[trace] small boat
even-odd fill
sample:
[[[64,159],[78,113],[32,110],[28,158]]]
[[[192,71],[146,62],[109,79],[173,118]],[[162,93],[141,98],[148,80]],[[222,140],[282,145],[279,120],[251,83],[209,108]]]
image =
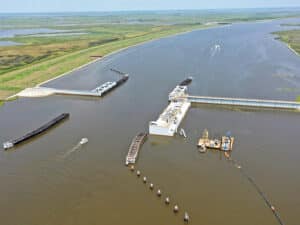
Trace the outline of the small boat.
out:
[[[82,138],[79,143],[82,145],[86,144],[88,142],[88,138]]]
[[[184,129],[182,128],[181,127],[179,134],[185,138],[187,137],[187,136]]]
[[[188,213],[186,212],[185,211],[184,217],[184,221],[187,222],[188,222],[190,218],[189,217]]]

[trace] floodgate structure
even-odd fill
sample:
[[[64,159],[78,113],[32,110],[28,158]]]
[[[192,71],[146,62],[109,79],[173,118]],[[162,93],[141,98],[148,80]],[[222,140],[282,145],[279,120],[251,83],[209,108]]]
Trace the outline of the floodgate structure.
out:
[[[113,71],[123,76],[119,80],[115,81],[111,81],[107,82],[96,88],[92,90],[74,90],[60,89],[37,86],[32,88],[27,88],[17,94],[16,95],[16,96],[21,97],[44,97],[52,95],[72,95],[83,96],[98,97],[102,97],[111,91],[124,83],[128,80],[129,76],[128,74],[119,71],[114,69],[110,69]]]
[[[170,103],[156,121],[151,121],[149,124],[149,133],[153,135],[173,136],[177,132],[181,122],[186,114],[192,103],[205,104],[220,105],[224,105],[244,107],[269,108],[278,109],[282,109],[295,110],[300,112],[300,103],[291,101],[271,100],[257,99],[235,98],[216,97],[204,96],[192,96],[187,93],[188,86],[190,82],[185,82],[189,79],[187,79],[175,87],[169,95],[168,99]]]

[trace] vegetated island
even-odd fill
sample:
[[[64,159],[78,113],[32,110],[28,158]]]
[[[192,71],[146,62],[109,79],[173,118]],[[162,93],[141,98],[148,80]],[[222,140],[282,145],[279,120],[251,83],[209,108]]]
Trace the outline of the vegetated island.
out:
[[[89,13],[69,13],[40,14],[6,15],[2,17],[0,29],[51,29],[48,34],[20,35],[12,37],[0,38],[0,41],[11,41],[23,44],[12,46],[0,46],[0,99],[4,100],[8,97],[28,87],[34,86],[42,82],[58,76],[87,63],[92,61],[98,57],[104,56],[115,51],[144,42],[184,32],[242,21],[249,21],[273,19],[299,16],[300,12],[276,10],[221,10],[179,11],[135,12]]]
[[[277,39],[281,40],[282,41],[287,44],[288,47],[296,54],[300,56],[300,29],[295,29],[297,30],[291,30],[275,32],[274,35],[275,33],[278,37]]]
[[[278,39],[285,43],[291,51],[292,51],[299,56],[300,56],[300,29],[292,29],[294,30],[281,31],[273,33],[276,34]],[[299,95],[296,99],[296,101],[300,102],[300,97]],[[291,25],[284,24],[284,26],[295,26],[295,24]]]

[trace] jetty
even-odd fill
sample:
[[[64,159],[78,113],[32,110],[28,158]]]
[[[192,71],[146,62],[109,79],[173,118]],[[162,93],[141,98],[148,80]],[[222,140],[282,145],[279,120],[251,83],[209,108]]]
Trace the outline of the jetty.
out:
[[[126,163],[125,161],[126,166],[130,164],[134,164],[135,163],[138,156],[139,151],[142,146],[146,140],[147,138],[147,133],[139,133],[132,141],[131,145],[130,145],[128,153],[126,159]]]
[[[54,95],[70,95],[81,96],[98,97],[102,97],[121,85],[127,81],[129,77],[129,75],[119,71],[117,72],[122,73],[122,77],[118,80],[116,81],[110,81],[103,84],[97,87],[92,90],[75,90],[61,89],[44,87],[38,86],[31,88],[27,88],[17,94],[15,94],[19,97],[44,97]]]
[[[6,150],[13,147],[38,135],[45,132],[46,131],[61,122],[70,117],[69,113],[63,113],[40,127],[31,132],[30,132],[19,138],[5,142],[3,145],[4,150]]]

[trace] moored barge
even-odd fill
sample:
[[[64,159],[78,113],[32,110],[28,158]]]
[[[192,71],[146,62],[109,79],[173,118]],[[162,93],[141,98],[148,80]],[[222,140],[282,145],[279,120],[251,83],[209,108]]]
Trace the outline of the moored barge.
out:
[[[59,123],[66,119],[70,116],[69,113],[63,113],[45,124],[42,126],[33,131],[28,133],[21,137],[13,140],[8,141],[4,143],[3,144],[3,148],[6,150],[13,147],[42,133]]]
[[[127,165],[135,163],[138,156],[139,151],[142,146],[146,140],[147,138],[147,133],[139,133],[132,141],[131,146],[130,144],[129,150],[127,155],[125,164]]]
[[[215,139],[209,139],[209,135],[207,129],[205,129],[201,138],[199,139],[198,144],[197,146],[200,148],[200,152],[206,152],[206,149],[215,149],[223,151],[230,151],[233,149],[234,137],[233,137],[230,135],[222,136],[221,139],[213,138]]]
[[[193,79],[192,77],[189,77],[183,81],[178,85],[181,86],[188,86],[190,83],[191,85],[191,83]]]

